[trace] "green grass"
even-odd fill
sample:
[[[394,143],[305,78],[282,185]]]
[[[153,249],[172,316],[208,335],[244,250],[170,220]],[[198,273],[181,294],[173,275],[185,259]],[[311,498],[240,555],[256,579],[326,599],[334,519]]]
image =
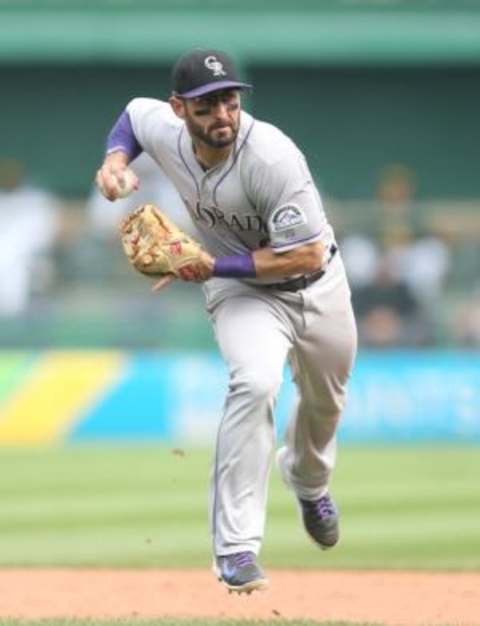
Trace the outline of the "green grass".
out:
[[[210,452],[186,449],[184,456],[164,447],[86,447],[76,446],[56,449],[1,449],[0,485],[0,566],[209,567],[211,558],[207,513],[207,499]],[[480,447],[355,448],[343,446],[340,451],[332,489],[342,511],[342,544],[328,553],[319,550],[307,539],[299,522],[293,497],[281,484],[276,471],[272,473],[267,525],[262,560],[265,567],[322,568],[383,568],[480,570]]]

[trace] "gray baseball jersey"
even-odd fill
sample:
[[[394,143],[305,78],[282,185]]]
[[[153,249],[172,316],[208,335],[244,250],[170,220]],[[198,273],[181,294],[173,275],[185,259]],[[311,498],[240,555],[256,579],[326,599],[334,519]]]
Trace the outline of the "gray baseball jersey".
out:
[[[177,188],[193,220],[205,247],[213,256],[243,254],[267,245],[275,252],[281,253],[310,242],[322,241],[328,250],[333,241],[333,231],[326,218],[321,199],[303,155],[291,140],[273,125],[257,120],[242,110],[239,132],[235,148],[226,161],[205,172],[195,158],[190,137],[183,121],[176,116],[167,102],[139,97],[131,101],[127,108],[135,135],[141,146],[156,160]],[[261,279],[248,279],[253,283],[261,283]]]
[[[220,350],[229,370],[229,387],[219,428],[211,486],[210,511],[214,553],[218,556],[246,551],[259,552],[263,535],[269,470],[274,440],[274,407],[286,360],[290,360],[299,392],[299,401],[290,423],[282,464],[284,474],[299,497],[315,500],[325,494],[335,459],[335,431],[344,405],[346,388],[356,348],[356,334],[348,287],[341,259],[338,252],[328,265],[324,276],[306,288],[292,292],[262,287],[258,279],[211,278],[204,286],[208,308]],[[183,121],[176,116],[166,102],[138,97],[127,106],[132,128],[139,144],[161,167],[177,188],[208,251],[214,256],[242,254],[268,245],[279,254],[311,242],[322,241],[329,251],[334,240],[333,231],[326,218],[320,197],[303,156],[293,142],[275,127],[242,112],[239,133],[233,150],[226,161],[205,172],[195,158],[190,137]]]

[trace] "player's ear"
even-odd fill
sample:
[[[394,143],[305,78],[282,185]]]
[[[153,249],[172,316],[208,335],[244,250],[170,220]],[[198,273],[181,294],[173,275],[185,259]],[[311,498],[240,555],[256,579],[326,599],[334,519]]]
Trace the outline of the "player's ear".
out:
[[[182,99],[175,96],[172,96],[169,98],[169,102],[172,108],[172,109],[177,116],[182,119],[185,119],[185,103]]]

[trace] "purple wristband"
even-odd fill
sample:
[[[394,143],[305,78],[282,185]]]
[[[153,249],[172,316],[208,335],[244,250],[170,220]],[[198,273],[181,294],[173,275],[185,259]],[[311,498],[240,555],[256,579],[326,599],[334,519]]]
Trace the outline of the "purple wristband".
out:
[[[128,112],[124,110],[109,133],[107,140],[107,153],[117,150],[121,150],[127,154],[130,161],[134,160],[143,150],[136,138],[133,130]]]
[[[256,276],[255,266],[252,253],[247,253],[249,254],[217,257],[214,264],[213,276],[229,278],[252,278]]]

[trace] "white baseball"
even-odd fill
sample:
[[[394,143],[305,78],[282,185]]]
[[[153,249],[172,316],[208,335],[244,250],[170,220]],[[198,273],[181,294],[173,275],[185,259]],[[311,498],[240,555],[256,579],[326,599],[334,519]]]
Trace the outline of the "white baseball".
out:
[[[128,196],[131,192],[135,190],[137,182],[137,178],[135,174],[132,170],[127,168],[123,172],[121,176],[116,176],[117,186],[116,192],[118,198],[124,198]]]

